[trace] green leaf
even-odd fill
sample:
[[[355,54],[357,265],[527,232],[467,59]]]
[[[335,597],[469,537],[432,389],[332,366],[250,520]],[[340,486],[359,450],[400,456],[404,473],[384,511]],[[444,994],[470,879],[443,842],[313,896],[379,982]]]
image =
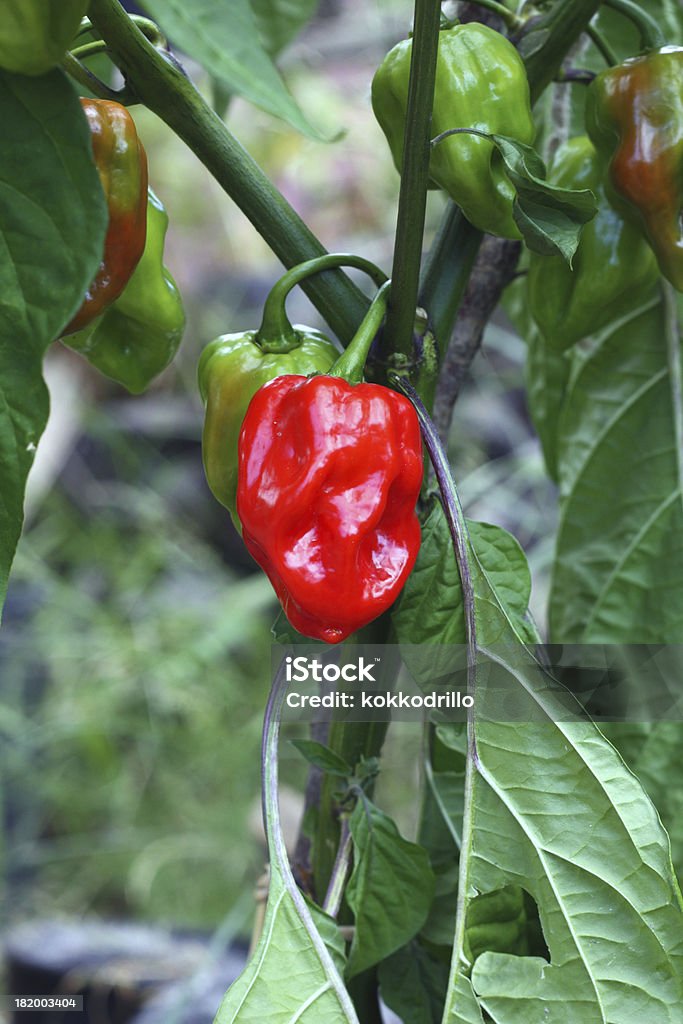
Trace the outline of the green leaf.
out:
[[[540,667],[518,640],[519,634],[476,556],[470,549],[470,569],[474,585],[479,650],[515,681],[528,713],[519,721],[499,721],[498,689],[488,689],[488,672],[478,672],[475,715],[469,724],[469,748],[459,886],[462,904],[457,921],[450,983],[443,1024],[483,1024],[485,1012],[498,1024],[521,1024],[544,1019],[570,1024],[636,1024],[645,1020],[676,1024],[683,1001],[683,915],[680,892],[671,869],[669,843],[652,803],[612,747],[590,721],[559,721],[558,708]],[[509,886],[527,891],[537,906],[549,959],[495,951],[498,934],[478,932],[475,953],[470,938],[471,908],[482,895],[510,891]],[[460,746],[461,729],[455,729],[454,748]],[[451,727],[441,726],[442,741]]]
[[[344,973],[346,965],[346,944],[336,920],[308,899],[306,899],[306,905],[310,913],[317,931],[322,939],[329,954],[340,976]]]
[[[355,1016],[345,1011],[339,998],[340,979],[338,975],[339,949],[333,957],[315,925],[326,931],[319,914],[313,918],[310,907],[304,905],[306,915],[294,903],[284,884],[282,872],[271,863],[271,876],[265,917],[260,940],[247,966],[225,995],[216,1015],[215,1024],[234,1022],[241,1024],[292,1024],[300,1021],[304,1024],[332,1024],[357,1023]],[[318,949],[312,940],[314,934],[317,938]]]
[[[578,244],[582,227],[595,216],[597,209],[595,197],[590,190],[569,190],[546,181],[546,169],[542,160],[533,148],[513,139],[497,135],[490,135],[505,164],[506,172],[517,192],[513,207],[513,217],[529,249],[544,255],[561,255],[570,265]]]
[[[651,723],[603,723],[600,729],[617,748],[629,767],[640,780],[656,807],[671,842],[673,866],[678,877],[683,879],[683,721],[662,721]]]
[[[355,931],[348,962],[347,977],[352,977],[384,959],[411,939],[419,930],[427,918],[434,891],[434,878],[426,851],[422,847],[403,839],[391,819],[365,798],[360,798],[352,813],[349,823],[354,849],[354,868],[346,890],[346,897],[355,917]]]
[[[318,0],[251,0],[251,5],[255,15],[260,38],[268,53],[275,55],[284,49],[313,17],[318,7]]]
[[[548,474],[556,483],[558,478],[557,457],[558,430],[562,406],[571,371],[571,356],[549,345],[537,327],[533,324],[526,335],[527,347],[526,373],[527,397],[530,414],[540,441]]]
[[[393,615],[393,621],[399,644],[408,646],[437,643],[444,646],[465,644],[465,628],[460,578],[453,554],[451,535],[440,502],[435,499],[422,528],[422,543],[415,567],[406,584]],[[531,590],[531,577],[524,553],[515,537],[496,525],[467,521],[471,542],[499,597],[522,630]],[[416,673],[416,681],[430,681],[439,673],[433,650],[427,652],[426,674],[416,662],[420,652],[408,650],[404,652],[410,671]],[[447,666],[451,663],[447,654]]]
[[[448,970],[445,964],[435,959],[417,942],[413,942],[398,951],[380,964],[378,974],[382,998],[386,1005],[398,1015],[404,1024],[439,1024],[448,980]]]
[[[183,0],[145,0],[142,5],[177,46],[200,63],[213,78],[221,81],[229,92],[239,95],[271,114],[284,120],[309,137],[319,139],[323,137],[309,122],[289,92],[259,38],[255,13],[249,0],[194,0],[190,5]]]
[[[338,754],[323,744],[312,740],[291,740],[292,745],[305,757],[308,762],[322,771],[332,775],[349,778],[353,773],[353,768]]]
[[[555,643],[678,643],[683,633],[683,392],[679,329],[672,325],[664,305],[656,298],[596,338],[595,344],[577,354],[559,420],[557,457],[560,492],[560,518],[550,603],[551,636]]]
[[[22,524],[25,481],[48,416],[48,396],[42,377],[42,358],[47,347],[76,312],[100,262],[108,217],[99,178],[93,162],[90,134],[76,94],[63,72],[56,70],[39,77],[23,77],[0,72],[0,123],[3,127],[0,154],[0,606],[4,598],[8,576]]]

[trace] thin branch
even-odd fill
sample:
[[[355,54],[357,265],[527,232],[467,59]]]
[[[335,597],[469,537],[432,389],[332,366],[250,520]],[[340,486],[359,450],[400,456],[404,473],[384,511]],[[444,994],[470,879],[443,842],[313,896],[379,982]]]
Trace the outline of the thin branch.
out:
[[[338,850],[326,896],[323,905],[323,910],[332,917],[336,918],[340,909],[350,864],[352,848],[352,839],[349,827],[348,820],[344,819],[340,839]]]
[[[434,403],[434,420],[444,444],[449,434],[454,405],[472,363],[480,347],[485,327],[499,301],[503,291],[513,278],[522,246],[517,242],[486,236],[481,246],[469,281],[464,293],[452,339],[445,357]]]

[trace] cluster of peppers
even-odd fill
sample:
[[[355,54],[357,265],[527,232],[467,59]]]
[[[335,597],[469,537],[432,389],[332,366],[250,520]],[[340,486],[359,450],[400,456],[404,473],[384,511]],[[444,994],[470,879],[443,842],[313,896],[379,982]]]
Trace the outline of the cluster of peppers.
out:
[[[81,103],[90,132],[92,151],[108,210],[108,224],[100,265],[75,315],[61,333],[63,342],[86,357],[95,367],[134,393],[139,393],[171,362],[183,337],[185,318],[181,297],[171,275],[162,262],[168,219],[161,202],[148,187],[147,158],[133,119],[125,107],[113,101],[82,98]],[[39,77],[58,65],[78,34],[90,0],[3,0],[0,30],[0,68],[17,74]]]
[[[652,294],[661,274],[679,291],[683,289],[683,48],[671,46],[652,51],[601,72],[589,86],[586,105],[586,136],[576,138],[561,146],[554,159],[552,177],[560,185],[591,188],[598,201],[598,216],[584,228],[572,269],[559,259],[531,256],[528,283],[529,309],[549,345],[558,350],[566,349],[641,305]]]
[[[204,350],[199,367],[199,387],[206,409],[203,443],[204,468],[212,491],[231,513],[250,553],[269,576],[289,621],[305,636],[337,643],[391,607],[414,563],[421,539],[415,507],[422,482],[421,435],[414,409],[401,395],[376,385],[360,383],[364,358],[376,330],[387,284],[382,286],[357,336],[344,355],[321,333],[289,324],[283,307],[288,290],[310,273],[347,263],[375,273],[360,258],[329,256],[294,268],[271,290],[259,330],[219,337]],[[594,191],[598,214],[585,228],[571,267],[561,258],[530,254],[528,293],[531,312],[549,342],[562,350],[595,331],[651,293],[661,273],[683,291],[683,50],[669,46],[602,72],[588,88],[587,136],[570,140],[557,151],[551,177],[561,187]],[[445,26],[439,37],[432,129],[435,136],[459,128],[431,149],[430,184],[447,192],[475,227],[506,238],[521,237],[513,216],[515,190],[490,135],[503,135],[530,146],[535,134],[527,77],[519,54],[506,38],[481,23]],[[372,87],[373,109],[400,170],[407,109],[412,39],[395,46],[375,74]]]
[[[420,527],[416,512],[423,471],[421,435],[417,415],[408,400],[389,388],[361,381],[365,361],[384,314],[389,284],[373,264],[359,257],[331,254],[293,268],[270,291],[259,330],[222,336],[206,347],[199,364],[199,388],[207,409],[202,444],[206,475],[213,493],[229,510],[251,555],[267,574],[291,624],[303,635],[330,643],[340,642],[391,607],[414,565],[420,545]],[[311,274],[345,264],[366,270],[380,287],[353,341],[341,355],[330,339],[308,327],[290,325],[285,312],[285,298],[293,286]]]
[[[418,419],[410,402],[390,389],[362,382],[363,365],[386,308],[388,282],[375,266],[359,257],[331,255],[294,267],[270,291],[259,330],[219,337],[204,350],[199,367],[199,389],[206,408],[202,453],[210,488],[231,514],[251,554],[267,573],[291,623],[305,636],[338,643],[392,606],[414,564],[421,540],[416,506],[422,483],[422,449]],[[562,258],[529,254],[528,295],[531,312],[548,343],[561,350],[598,331],[651,294],[661,274],[683,292],[683,47],[656,49],[600,73],[587,89],[586,136],[570,140],[557,151],[551,172],[553,182],[566,188],[593,190],[599,213],[584,229],[571,267]],[[147,184],[147,160],[127,109],[109,101],[81,100],[110,217],[101,263],[79,310],[63,332],[64,341],[134,393],[141,391],[172,360],[185,328],[179,292],[162,262],[167,215]],[[434,136],[452,132],[431,149],[430,186],[445,190],[475,227],[505,238],[521,238],[512,213],[517,194],[491,136],[503,136],[529,146],[536,135],[523,60],[508,39],[482,24],[446,24],[439,35],[432,127]],[[310,274],[346,264],[368,272],[380,289],[358,333],[344,354],[321,332],[289,323],[284,309],[288,291]],[[87,0],[6,0],[0,44],[0,67],[23,74],[41,75],[60,61],[87,8]],[[374,75],[372,106],[399,169],[402,161],[412,46],[409,38],[392,49]]]
[[[683,48],[668,46],[628,60],[599,74],[588,88],[586,108],[587,137],[572,139],[558,150],[550,173],[553,183],[569,189],[592,189],[598,202],[598,216],[584,228],[572,268],[562,258],[530,253],[528,300],[533,317],[552,346],[563,350],[604,326],[642,301],[662,274],[677,290],[683,290]],[[430,174],[432,184],[448,193],[474,227],[505,238],[520,238],[512,213],[515,191],[492,140],[469,132],[503,136],[531,145],[535,132],[525,68],[514,46],[503,36],[482,24],[470,23],[444,27],[439,36],[432,127],[433,136],[460,128],[431,149]],[[388,141],[395,164],[400,170],[406,117],[412,40],[407,38],[392,49],[373,77],[372,98],[374,113]]]
[[[90,128],[93,155],[107,203],[109,219],[100,265],[77,313],[61,334],[63,342],[86,357],[90,363],[133,393],[140,393],[173,359],[183,335],[185,318],[181,297],[173,279],[162,261],[168,217],[160,201],[148,186],[147,159],[133,120],[126,108],[116,102],[82,98],[81,103]]]

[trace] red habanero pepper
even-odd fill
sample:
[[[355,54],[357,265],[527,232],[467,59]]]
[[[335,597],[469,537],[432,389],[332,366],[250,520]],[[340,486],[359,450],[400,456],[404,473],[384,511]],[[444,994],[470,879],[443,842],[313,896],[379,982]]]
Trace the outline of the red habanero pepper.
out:
[[[418,419],[410,402],[398,393],[376,384],[348,382],[360,378],[365,355],[383,315],[386,287],[381,290],[351,345],[326,376],[283,375],[265,384],[254,394],[242,425],[239,441],[237,508],[247,549],[268,575],[289,621],[301,634],[331,643],[338,643],[386,611],[395,601],[414,565],[420,545],[420,528],[415,509],[422,483],[422,446]]]
[[[63,331],[63,335],[69,335],[83,328],[97,317],[120,296],[142,256],[146,241],[148,172],[146,155],[131,116],[123,105],[111,101],[82,98],[81,103],[89,124],[94,158],[108,207],[109,219],[101,263],[96,275],[87,291],[81,308]]]

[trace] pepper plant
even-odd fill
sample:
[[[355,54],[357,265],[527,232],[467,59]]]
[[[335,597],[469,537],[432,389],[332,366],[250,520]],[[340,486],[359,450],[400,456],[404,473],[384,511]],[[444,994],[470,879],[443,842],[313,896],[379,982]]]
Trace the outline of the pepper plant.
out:
[[[125,107],[144,104],[188,144],[288,270],[269,295],[260,328],[230,332],[207,345],[199,369],[206,476],[284,604],[274,635],[293,644],[316,638],[331,652],[362,641],[385,648],[382,685],[396,687],[400,649],[418,685],[428,689],[444,650],[465,651],[467,721],[425,720],[418,835],[408,842],[374,799],[388,722],[330,719],[323,738],[298,742],[315,782],[307,791],[306,840],[292,866],[283,841],[278,808],[278,738],[289,682],[277,670],[264,718],[262,776],[270,877],[266,909],[253,954],[218,1009],[217,1022],[382,1022],[382,1001],[406,1024],[590,1024],[683,1023],[683,904],[676,875],[683,867],[683,730],[679,719],[593,722],[556,677],[542,639],[554,645],[651,645],[674,652],[683,639],[683,399],[679,292],[683,278],[683,13],[675,0],[486,0],[441,8],[437,0],[415,0],[413,31],[388,54],[372,82],[372,103],[400,173],[393,266],[378,269],[361,254],[329,254],[192,83],[181,63],[183,52],[201,63],[224,92],[241,95],[313,137],[316,132],[284,86],[272,58],[315,13],[311,0],[205,0],[200,4],[145,0],[146,16],[130,15],[118,1],[1,0],[0,5],[0,218],[2,293],[0,316],[0,579],[3,595],[21,527],[24,484],[49,411],[40,365],[47,347],[61,339],[135,394],[169,363],[181,340],[185,318],[177,290],[163,263],[165,213],[148,186]],[[492,314],[501,303],[527,345],[527,400],[560,507],[547,625],[531,620],[529,570],[521,547],[502,527],[465,520],[444,446],[458,396]],[[337,340],[287,320],[284,299],[295,284],[304,288]],[[442,188],[451,199],[429,250],[423,248],[427,189]],[[95,76],[87,61],[103,53],[123,75],[116,90]],[[97,104],[117,121],[123,149],[103,146]],[[378,292],[372,302],[342,268],[365,269]],[[502,714],[494,679],[503,676],[517,716]],[[218,25],[226,48],[211,45]],[[79,87],[96,96],[82,105]]]

